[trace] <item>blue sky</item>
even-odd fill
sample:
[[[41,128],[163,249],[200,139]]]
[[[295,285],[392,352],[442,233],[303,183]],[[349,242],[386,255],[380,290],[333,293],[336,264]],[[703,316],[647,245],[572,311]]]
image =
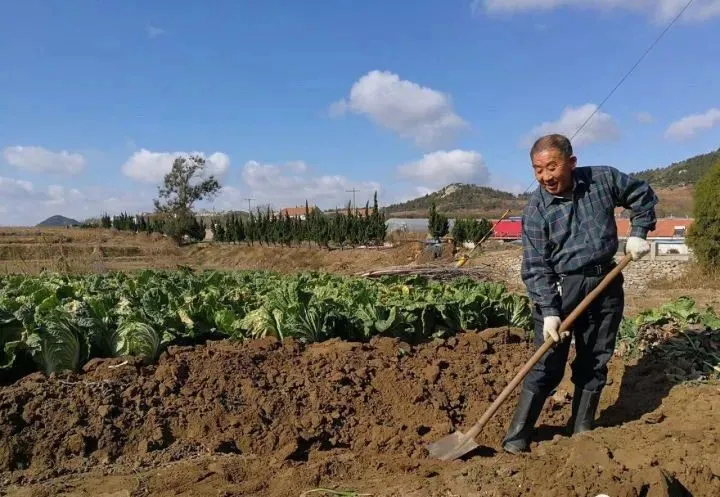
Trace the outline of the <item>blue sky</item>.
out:
[[[591,3],[578,0],[503,0],[287,1],[142,2],[4,0],[0,12],[0,225],[31,224],[54,212],[83,218],[104,212],[150,210],[157,186],[176,153],[201,152],[226,187],[214,203],[216,209],[247,208],[246,196],[279,208],[308,200],[324,207],[344,204],[351,195],[344,190],[358,187],[358,204],[379,188],[381,204],[414,197],[456,181],[481,183],[520,191],[532,184],[527,142],[539,133],[558,131],[571,135],[675,15],[686,0],[597,0]],[[628,172],[663,165],[720,147],[720,64],[716,63],[720,36],[720,0],[697,0],[577,137],[574,144],[581,165],[610,164]]]

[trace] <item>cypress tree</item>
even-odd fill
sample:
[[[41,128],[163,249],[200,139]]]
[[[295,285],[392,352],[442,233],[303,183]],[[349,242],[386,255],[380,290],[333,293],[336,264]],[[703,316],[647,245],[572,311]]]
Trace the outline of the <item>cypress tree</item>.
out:
[[[717,270],[720,264],[720,162],[717,162],[701,179],[696,186],[694,197],[694,220],[688,231],[686,239],[689,248],[693,249],[693,254],[698,264],[705,270]]]

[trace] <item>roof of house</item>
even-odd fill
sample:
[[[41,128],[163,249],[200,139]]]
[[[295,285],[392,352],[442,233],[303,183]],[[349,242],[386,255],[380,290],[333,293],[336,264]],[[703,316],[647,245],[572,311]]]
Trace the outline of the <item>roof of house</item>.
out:
[[[681,227],[687,229],[693,222],[693,218],[659,218],[656,222],[656,229],[648,233],[648,238],[673,238],[676,228]],[[507,237],[507,236],[520,235],[520,222],[514,219],[506,219],[497,224],[495,231],[495,236],[501,235]],[[630,228],[630,220],[627,218],[615,217],[618,237],[622,238],[629,236]],[[493,220],[493,225],[497,220]]]
[[[282,216],[287,212],[288,216],[293,217],[298,216],[302,216],[306,214],[305,206],[299,207],[295,207],[283,208],[279,211]],[[314,208],[314,206],[309,206],[309,210],[312,211]]]
[[[656,224],[656,229],[648,233],[648,238],[660,238],[673,237],[676,227],[682,227],[686,229],[692,224],[693,220],[692,218],[658,218]],[[629,236],[630,228],[630,220],[626,218],[616,218],[617,233],[619,237],[625,237]]]

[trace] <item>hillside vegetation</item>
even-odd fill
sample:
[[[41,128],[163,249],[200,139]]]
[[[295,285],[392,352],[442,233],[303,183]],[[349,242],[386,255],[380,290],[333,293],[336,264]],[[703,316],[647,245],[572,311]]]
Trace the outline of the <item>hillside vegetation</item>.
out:
[[[388,217],[427,217],[429,209],[433,202],[437,205],[437,210],[451,217],[466,217],[470,216],[493,217],[502,215],[506,209],[510,209],[510,215],[519,215],[527,200],[527,195],[517,195],[487,187],[470,184],[455,183],[447,186],[437,191],[412,200],[386,207],[385,212]]]
[[[451,218],[466,217],[475,217],[496,218],[503,214],[506,209],[510,209],[510,216],[520,214],[530,194],[519,195],[478,185],[456,183],[447,186],[435,192],[401,203],[390,205],[385,210],[387,217],[405,217],[410,218],[427,217],[431,205],[434,201],[439,212]],[[682,161],[673,163],[668,166],[631,173],[635,177],[649,182],[661,200],[656,210],[659,216],[692,217],[694,188],[699,180],[710,171],[714,164],[720,163],[720,148],[712,152],[698,155]]]
[[[689,186],[693,186],[706,174],[710,171],[712,167],[720,161],[720,147],[712,152],[698,155],[662,168],[651,169],[634,173],[633,176],[648,181],[654,188],[671,188]]]
[[[60,215],[54,215],[37,224],[37,227],[53,227],[76,226],[82,224],[77,220]]]

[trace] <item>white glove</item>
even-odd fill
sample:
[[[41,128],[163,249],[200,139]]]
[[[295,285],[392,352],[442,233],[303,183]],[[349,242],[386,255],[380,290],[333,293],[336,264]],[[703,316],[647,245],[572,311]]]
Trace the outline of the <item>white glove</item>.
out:
[[[550,336],[555,342],[559,342],[559,336],[558,331],[561,324],[561,319],[557,316],[548,316],[544,318],[543,337],[546,342]]]
[[[631,236],[627,238],[625,249],[625,254],[630,253],[633,260],[637,260],[641,258],[650,252],[650,245],[645,239],[638,237]]]

